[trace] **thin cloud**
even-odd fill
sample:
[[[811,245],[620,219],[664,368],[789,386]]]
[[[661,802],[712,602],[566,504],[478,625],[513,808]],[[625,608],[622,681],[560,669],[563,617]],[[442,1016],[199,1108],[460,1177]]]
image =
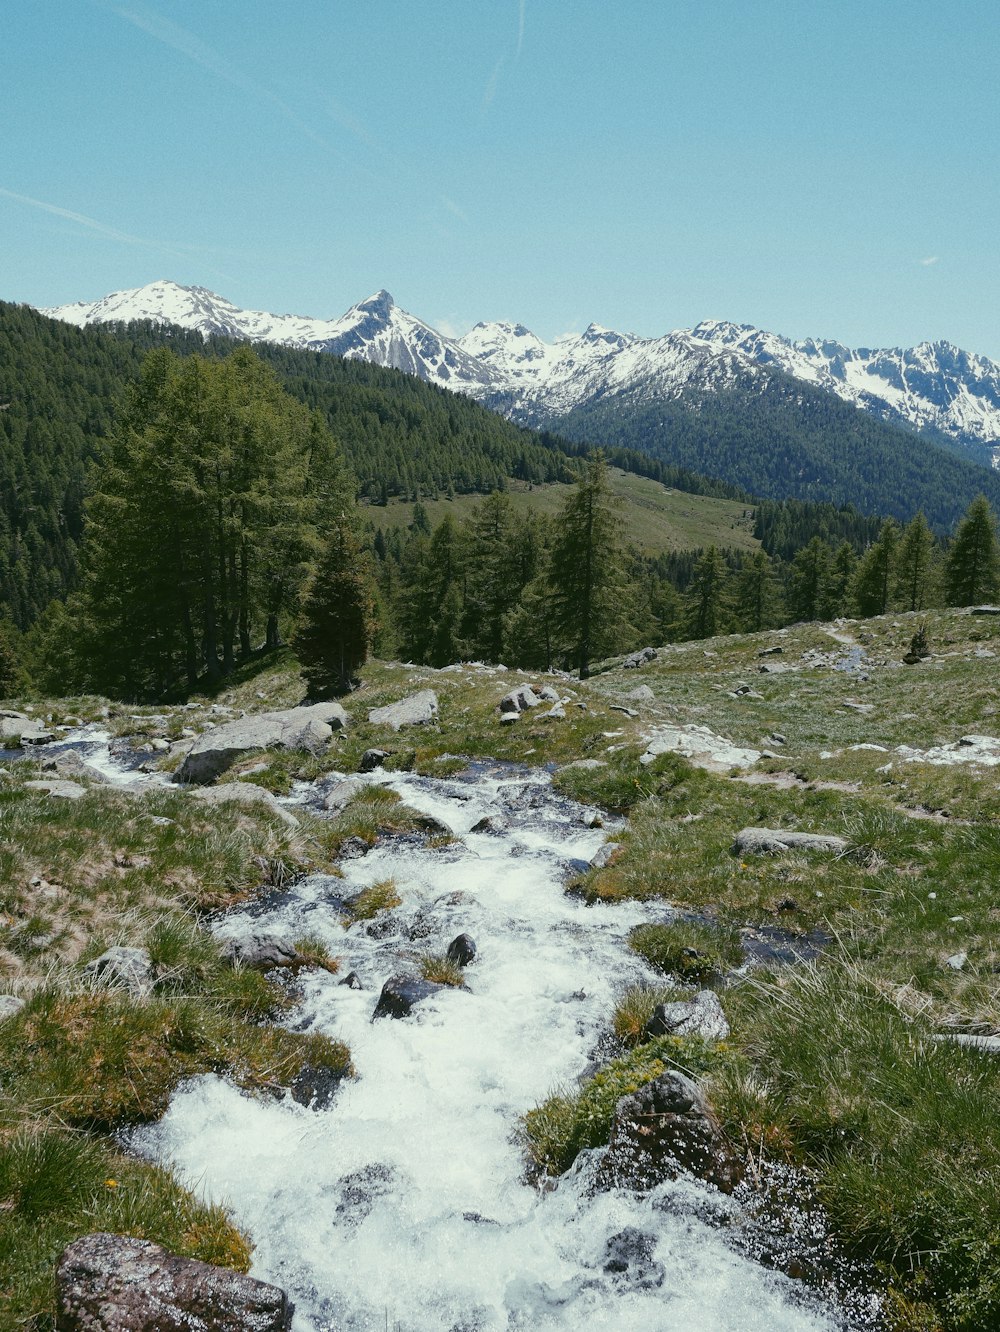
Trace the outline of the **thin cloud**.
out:
[[[526,0],[519,0],[518,13],[518,30],[516,51],[516,55],[519,59],[521,53],[524,39],[525,30]]]
[[[161,250],[180,258],[181,252],[154,240],[136,236],[109,226],[95,219],[66,208],[0,187],[0,196],[73,222],[93,231],[104,238],[131,245],[137,245]]]
[[[275,109],[311,141],[324,148],[329,148],[328,144],[278,96],[269,89],[255,82],[192,33],[169,20],[147,5],[128,7],[112,4],[111,10],[124,20],[220,79],[241,90],[259,102],[266,103]]]
[[[929,256],[919,260],[920,264],[925,267],[934,265],[939,262],[939,256]]]
[[[441,194],[440,198],[441,202],[445,208],[460,220],[465,223],[469,222],[468,214],[463,210],[459,204],[447,196]]]
[[[496,95],[500,74],[506,59],[505,55],[501,55],[496,64],[488,81],[483,95],[482,104],[484,109],[488,107],[493,101]]]

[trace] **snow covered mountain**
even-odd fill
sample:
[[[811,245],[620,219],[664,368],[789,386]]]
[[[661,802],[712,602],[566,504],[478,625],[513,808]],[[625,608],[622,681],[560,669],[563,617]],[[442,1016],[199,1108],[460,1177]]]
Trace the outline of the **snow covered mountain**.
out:
[[[45,314],[76,324],[151,319],[213,334],[306,348],[390,366],[487,402],[519,420],[539,424],[594,401],[621,398],[622,405],[676,398],[687,390],[714,391],[779,371],[833,394],[882,419],[947,436],[982,461],[1000,450],[1000,365],[940,341],[905,349],[852,349],[834,341],[794,341],[751,326],[710,320],[654,339],[619,333],[592,323],[585,332],[546,343],[520,323],[479,323],[461,339],[448,338],[395,304],[387,291],[380,291],[334,320],[243,310],[207,289],[158,281],[136,290],[117,292],[92,303],[81,302],[44,310]]]

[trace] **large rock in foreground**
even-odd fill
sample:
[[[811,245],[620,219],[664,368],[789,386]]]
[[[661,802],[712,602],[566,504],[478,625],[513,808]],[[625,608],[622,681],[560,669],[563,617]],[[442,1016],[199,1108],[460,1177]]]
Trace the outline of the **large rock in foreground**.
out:
[[[57,1332],[290,1332],[293,1308],[283,1290],[238,1273],[191,1259],[177,1257],[147,1240],[99,1232],[76,1240],[64,1250],[57,1267]]]
[[[389,725],[395,732],[405,726],[429,724],[436,719],[438,712],[438,698],[433,690],[423,690],[396,703],[370,710],[368,714],[369,723],[380,725]]]
[[[409,1016],[416,1004],[448,987],[412,975],[398,974],[389,978],[384,984],[372,1017],[372,1021],[385,1017],[400,1019]]]
[[[701,1089],[681,1072],[670,1071],[617,1102],[609,1143],[597,1175],[599,1187],[646,1190],[687,1172],[714,1185],[724,1192],[731,1192],[743,1173]]]
[[[328,702],[305,707],[250,716],[214,728],[197,737],[174,776],[175,782],[204,784],[212,781],[250,751],[275,748],[303,749],[314,755],[321,753],[330,744],[334,731],[347,725],[347,715],[338,703]]]
[[[780,854],[790,850],[820,851],[840,855],[849,849],[849,842],[840,835],[759,828],[745,828],[736,834],[731,850],[734,855],[757,854]]]

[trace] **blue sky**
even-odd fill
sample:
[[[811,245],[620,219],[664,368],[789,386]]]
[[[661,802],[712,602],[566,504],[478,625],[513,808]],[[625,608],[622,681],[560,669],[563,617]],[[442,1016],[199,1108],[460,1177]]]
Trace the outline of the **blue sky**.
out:
[[[597,322],[650,336],[712,316],[752,323],[794,336],[829,335],[856,345],[897,345],[941,337],[1000,360],[1000,6],[980,0],[619,0],[119,0],[27,0],[5,6],[0,25],[3,74],[0,170],[0,297],[44,305],[89,298],[163,277],[210,287],[243,306],[331,317],[382,286],[403,306],[447,331],[461,332],[479,319],[518,318],[545,338]]]

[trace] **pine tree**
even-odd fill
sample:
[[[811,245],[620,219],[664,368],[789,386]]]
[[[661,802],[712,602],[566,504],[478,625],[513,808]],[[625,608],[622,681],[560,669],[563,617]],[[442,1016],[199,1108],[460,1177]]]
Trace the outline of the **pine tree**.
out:
[[[21,680],[21,669],[14,645],[14,633],[9,625],[0,622],[0,699],[11,696],[16,690]]]
[[[349,518],[337,525],[331,534],[303,596],[300,620],[291,644],[299,659],[311,696],[320,697],[349,692],[356,673],[366,660],[375,628],[372,582],[352,523]]]
[[[780,594],[772,561],[764,550],[760,549],[745,563],[737,579],[735,600],[737,616],[742,632],[755,633],[774,626],[780,619]]]
[[[902,609],[912,612],[924,610],[928,604],[932,581],[934,537],[922,511],[917,513],[904,530],[899,545],[897,558],[895,595]]]
[[[508,494],[497,490],[478,506],[469,525],[467,556],[468,570],[464,612],[465,632],[471,654],[496,663],[502,659],[506,617],[518,601],[523,583],[519,561],[519,542],[516,537],[517,527],[512,503]]]
[[[819,536],[815,536],[796,555],[792,563],[788,594],[788,609],[794,621],[810,621],[823,618],[828,609],[830,550]]]
[[[569,660],[582,679],[588,676],[592,660],[611,653],[621,642],[627,622],[628,604],[622,567],[622,523],[619,513],[621,502],[611,489],[605,457],[599,452],[589,458],[584,472],[568,497],[556,521],[549,572],[550,583],[554,591],[556,628],[567,650]]]
[[[854,597],[857,611],[860,616],[867,617],[885,614],[890,607],[895,578],[896,562],[899,543],[899,528],[894,519],[887,519],[882,525],[877,540],[867,550],[859,563],[854,580]]]
[[[685,616],[684,623],[687,637],[693,639],[704,639],[722,632],[728,610],[726,593],[727,571],[724,558],[713,544],[703,552],[696,565],[685,599]]]
[[[995,515],[986,497],[980,494],[971,504],[959,527],[947,557],[945,576],[948,605],[965,606],[991,600],[997,596],[1000,583]]]
[[[851,599],[858,560],[855,548],[846,540],[836,549],[828,574],[825,599],[826,603],[826,612],[833,618],[848,615],[853,607]]]

